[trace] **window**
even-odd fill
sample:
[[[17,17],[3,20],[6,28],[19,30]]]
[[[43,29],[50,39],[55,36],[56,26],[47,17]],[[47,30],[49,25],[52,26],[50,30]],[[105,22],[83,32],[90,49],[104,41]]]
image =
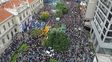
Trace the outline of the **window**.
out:
[[[11,35],[13,38],[13,32],[11,30]]]
[[[106,33],[106,29],[104,27],[103,31],[104,35]]]
[[[12,18],[12,24],[14,24],[14,20]]]
[[[112,30],[112,25],[111,23],[109,30]]]
[[[22,18],[20,15],[20,20],[21,22]]]
[[[2,39],[2,43],[5,44],[5,39]]]
[[[33,8],[35,5],[36,4],[33,4]]]
[[[3,29],[6,30],[5,24],[4,26],[3,24]]]
[[[24,24],[26,27],[27,23],[26,20]]]
[[[29,24],[29,20],[28,18],[28,22]]]
[[[111,3],[109,0],[101,0],[101,1],[108,9],[110,7]]]
[[[99,3],[99,2],[98,0],[97,3],[97,7]]]
[[[98,43],[97,39],[96,38],[95,49],[97,47]]]
[[[108,31],[107,36],[108,36],[112,37],[112,32]]]
[[[1,30],[0,33],[1,35]]]
[[[8,21],[8,25],[10,28],[10,23]]]
[[[101,34],[101,40],[105,39],[104,38],[103,34]]]
[[[105,38],[105,41],[103,42],[108,43],[112,42],[112,39],[110,38]]]
[[[95,40],[95,34],[93,32],[93,36],[92,39]]]
[[[91,33],[93,33],[93,29],[91,29]]]
[[[95,22],[94,23],[98,31],[98,34],[101,33],[101,29],[99,25]]]
[[[9,35],[7,35],[7,39],[9,39]]]
[[[99,19],[97,15],[96,16],[96,20],[98,23],[100,27],[101,28],[102,28],[101,24],[101,20]]]
[[[105,18],[103,14],[104,13],[100,13],[102,12],[98,10],[97,13],[102,21],[104,22]]]
[[[25,17],[25,13],[24,12],[23,17]]]
[[[101,4],[100,3],[99,7],[104,14],[107,15],[108,10]]]
[[[111,8],[111,13],[112,11],[112,6]]]
[[[17,32],[17,29],[15,27],[14,31]]]
[[[104,48],[106,54],[112,55],[112,49],[106,48]]]
[[[28,15],[28,11],[26,11],[26,15]]]
[[[111,22],[112,14],[109,13],[108,18],[109,22],[110,20]]]
[[[108,28],[109,22],[107,20],[105,25],[106,27],[107,28]]]

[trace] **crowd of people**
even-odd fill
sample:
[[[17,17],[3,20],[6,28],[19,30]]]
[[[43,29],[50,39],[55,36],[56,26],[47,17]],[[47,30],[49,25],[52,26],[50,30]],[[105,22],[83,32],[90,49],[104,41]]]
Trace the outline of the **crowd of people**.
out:
[[[51,15],[49,19],[48,20],[48,25],[51,25],[52,26],[58,23],[59,24],[65,24],[66,26],[66,33],[70,39],[71,40],[70,43],[71,43],[68,51],[63,52],[63,53],[56,52],[50,47],[45,47],[41,45],[41,39],[43,38],[38,38],[34,39],[29,35],[31,34],[30,31],[29,31],[18,33],[14,36],[12,40],[14,41],[10,44],[10,45],[4,52],[1,56],[0,58],[0,62],[9,62],[10,59],[13,54],[23,42],[27,43],[29,47],[28,50],[22,53],[19,53],[18,57],[17,58],[16,62],[49,62],[50,58],[54,58],[59,62],[63,61],[64,62],[92,62],[94,55],[94,54],[91,48],[90,47],[88,40],[88,35],[87,37],[84,29],[83,26],[83,20],[82,22],[80,11],[77,5],[78,5],[74,0],[70,0],[69,3],[70,4],[66,4],[64,5],[68,6],[69,10],[68,14],[63,15],[60,19],[60,21],[56,21],[56,19],[55,15],[52,14],[55,14],[51,12],[53,8],[52,5],[50,5],[46,4],[44,8],[44,11],[49,11]],[[36,20],[36,19],[40,19],[39,18],[38,14],[35,14],[33,18]],[[64,3],[66,3],[65,1]]]
[[[73,5],[74,5],[78,6],[76,5],[78,4],[71,2],[71,7],[70,5],[71,9],[71,14],[70,12],[68,16],[63,19],[68,20],[68,22],[66,22],[66,24],[68,28],[67,32],[71,40],[71,45],[69,53],[69,56],[70,54],[72,58],[68,58],[70,59],[67,61],[72,62],[92,62],[94,55],[92,48],[91,50],[90,47],[88,40],[88,36],[87,38],[85,31],[86,32],[83,27],[83,21],[81,20],[80,11],[79,13],[80,9],[79,11],[78,7],[73,7]],[[72,59],[72,61],[69,60]]]
[[[88,34],[86,30],[84,29],[84,25],[83,25],[84,23],[81,17],[80,10],[78,7],[78,3],[77,3],[72,0],[68,1],[70,2],[63,2],[65,3],[69,3],[64,5],[68,6],[69,10],[69,13],[63,16],[59,22],[61,23],[59,24],[65,24],[67,28],[66,31],[67,34],[71,40],[71,45],[68,52],[65,53],[60,55],[62,57],[59,59],[63,59],[64,61],[65,62],[92,62],[93,59],[95,54],[93,53],[93,49],[90,48],[90,42],[88,40],[88,36],[85,34]],[[53,15],[50,21],[53,22],[50,24],[54,25],[57,21],[54,19],[56,19],[54,15],[54,18]]]
[[[22,40],[26,38],[24,35],[24,33],[20,32],[21,33],[16,33],[14,37],[12,38],[12,42],[6,50],[5,48],[5,51],[1,54],[0,58],[0,62],[10,62],[8,61],[12,58],[11,57],[13,54],[19,47],[23,42]]]

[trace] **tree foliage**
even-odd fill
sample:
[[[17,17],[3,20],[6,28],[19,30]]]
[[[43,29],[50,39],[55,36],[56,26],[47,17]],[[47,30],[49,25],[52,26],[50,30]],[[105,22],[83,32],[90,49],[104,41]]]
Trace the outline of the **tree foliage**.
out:
[[[58,61],[54,59],[50,59],[49,62],[58,62]]]
[[[68,12],[68,8],[64,7],[62,11],[64,13],[62,14],[67,14]]]
[[[48,38],[46,44],[46,46],[51,47],[56,51],[58,52],[62,52],[68,49],[70,41],[69,43],[69,41],[68,37],[65,33],[56,31],[48,34]]]
[[[62,3],[57,3],[56,7],[58,11],[57,10],[57,15],[58,13],[64,15],[62,14],[67,14],[68,12],[68,8]]]
[[[45,12],[41,12],[41,20],[44,21],[48,19],[49,17],[49,12],[47,11],[43,11]]]
[[[16,62],[16,61],[20,52],[21,54],[23,51],[27,51],[28,47],[29,46],[25,43],[22,43],[17,50],[13,53],[9,62]]]
[[[38,29],[32,29],[31,34],[32,38],[36,38],[43,33],[42,32],[42,31]]]
[[[62,11],[57,11],[56,14],[57,17],[61,17],[63,15]]]
[[[65,7],[64,4],[60,3],[57,3],[56,7],[58,10],[62,10],[63,7]]]

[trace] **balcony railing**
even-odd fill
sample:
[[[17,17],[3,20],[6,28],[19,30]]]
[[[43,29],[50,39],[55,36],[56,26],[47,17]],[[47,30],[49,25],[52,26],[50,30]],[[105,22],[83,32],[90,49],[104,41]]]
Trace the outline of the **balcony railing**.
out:
[[[104,14],[107,15],[108,10],[106,10],[106,8],[104,6],[100,5],[99,7]]]
[[[108,8],[109,8],[111,3],[107,0],[106,1],[102,0],[99,0]]]

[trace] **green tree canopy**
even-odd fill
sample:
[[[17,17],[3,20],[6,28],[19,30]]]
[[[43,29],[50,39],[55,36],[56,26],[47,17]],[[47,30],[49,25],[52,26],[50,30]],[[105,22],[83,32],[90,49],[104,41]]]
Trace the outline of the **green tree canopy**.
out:
[[[56,9],[61,10],[62,10],[63,7],[65,7],[63,3],[57,3],[56,8]]]
[[[57,12],[58,16],[61,16],[64,14],[67,14],[68,12],[68,8],[62,3],[57,3],[56,8],[58,11]],[[60,14],[61,14],[62,15],[60,15]]]
[[[68,37],[65,33],[56,31],[53,32],[48,34],[48,38],[46,44],[46,46],[51,47],[56,51],[58,52],[62,52],[68,49],[70,41],[69,41]]]
[[[47,11],[43,11],[45,12],[41,12],[41,20],[44,21],[48,19],[49,17],[49,12]]]
[[[32,29],[31,34],[32,38],[37,38],[40,34],[41,36],[42,31],[38,29]]]
[[[63,15],[62,11],[57,11],[56,14],[57,17],[61,17]]]
[[[50,62],[59,62],[56,60],[51,58],[49,61]]]
[[[62,10],[63,14],[67,14],[68,12],[68,8],[64,7]]]

